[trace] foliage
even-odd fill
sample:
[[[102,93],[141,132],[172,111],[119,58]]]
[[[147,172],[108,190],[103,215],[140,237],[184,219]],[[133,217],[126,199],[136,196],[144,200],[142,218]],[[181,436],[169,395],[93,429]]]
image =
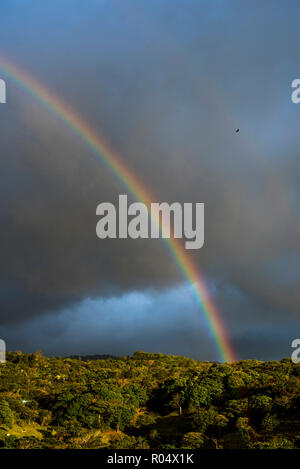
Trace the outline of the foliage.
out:
[[[131,357],[111,357],[92,359],[45,357],[39,352],[35,354],[8,353],[6,363],[0,365],[0,447],[7,449],[46,448],[121,448],[125,449],[150,448],[300,448],[300,365],[294,364],[288,358],[278,362],[265,362],[249,360],[228,364],[200,362],[187,358],[138,351]]]
[[[183,436],[181,448],[191,449],[198,449],[203,447],[205,441],[205,437],[202,433],[198,432],[190,432],[188,433],[187,433]]]
[[[5,425],[6,427],[11,428],[14,420],[14,415],[8,403],[5,399],[1,399],[0,402],[0,423],[1,425]]]

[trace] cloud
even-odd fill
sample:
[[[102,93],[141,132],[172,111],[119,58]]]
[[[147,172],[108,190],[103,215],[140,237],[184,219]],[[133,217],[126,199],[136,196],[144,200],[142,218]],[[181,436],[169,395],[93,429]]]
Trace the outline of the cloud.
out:
[[[152,290],[142,291],[132,291],[120,296],[106,298],[88,298],[76,304],[72,307],[59,310],[56,315],[45,315],[29,320],[19,328],[1,328],[1,335],[6,338],[9,349],[19,349],[21,344],[24,352],[41,348],[45,353],[54,355],[61,354],[79,353],[88,354],[106,353],[116,355],[132,354],[135,350],[142,348],[151,351],[177,354],[179,349],[183,354],[195,354],[202,353],[204,358],[209,356],[213,359],[215,352],[212,345],[203,330],[203,322],[200,317],[191,292],[191,288],[184,285],[180,285],[176,288],[160,292]]]
[[[137,350],[141,349],[145,351],[180,355],[192,357],[196,359],[214,361],[219,355],[217,345],[211,337],[203,316],[194,299],[191,286],[180,284],[173,288],[161,291],[151,290],[133,291],[117,296],[106,298],[88,298],[69,307],[57,310],[56,314],[47,314],[24,321],[21,325],[1,327],[0,333],[5,339],[9,350],[21,350],[27,352],[42,350],[46,355],[97,354],[108,354],[120,356],[133,354]],[[224,308],[230,307],[229,326],[231,339],[240,358],[280,359],[291,354],[291,342],[295,337],[296,321],[290,320],[283,322],[281,316],[274,311],[270,315],[270,322],[261,317],[260,307],[233,286],[225,285],[215,290],[212,285],[212,290],[218,291],[215,301],[221,302]],[[247,318],[247,325],[243,324],[241,317]]]

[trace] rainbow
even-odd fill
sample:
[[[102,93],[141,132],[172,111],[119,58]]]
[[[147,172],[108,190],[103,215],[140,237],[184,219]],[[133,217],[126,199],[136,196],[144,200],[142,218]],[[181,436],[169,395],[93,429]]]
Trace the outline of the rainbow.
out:
[[[42,104],[62,122],[87,145],[101,162],[105,164],[120,181],[134,198],[144,203],[150,209],[150,202],[154,200],[132,171],[128,168],[99,132],[95,132],[75,111],[35,79],[0,55],[0,69],[18,85]],[[192,286],[192,290],[198,305],[203,312],[205,324],[210,337],[215,347],[220,362],[232,362],[237,359],[221,316],[211,298],[205,281],[186,252],[179,240],[172,238],[162,238],[179,269],[185,278]]]

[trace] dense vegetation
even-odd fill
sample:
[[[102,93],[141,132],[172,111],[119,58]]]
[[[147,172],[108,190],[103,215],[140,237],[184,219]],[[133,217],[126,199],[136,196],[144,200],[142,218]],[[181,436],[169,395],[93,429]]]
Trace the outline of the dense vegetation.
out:
[[[0,364],[0,447],[5,448],[162,448],[300,448],[300,365],[294,364],[288,359],[266,363],[254,360],[242,361],[232,364],[204,363],[181,357],[136,352],[133,357],[110,358],[85,361],[81,359],[67,358],[46,358],[40,353],[26,354],[18,353],[8,353],[6,364]]]

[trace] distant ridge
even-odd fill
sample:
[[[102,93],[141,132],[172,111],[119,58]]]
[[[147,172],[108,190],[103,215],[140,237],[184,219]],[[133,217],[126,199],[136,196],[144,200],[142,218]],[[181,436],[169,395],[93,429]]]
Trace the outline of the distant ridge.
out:
[[[75,359],[79,359],[83,361],[98,360],[116,359],[119,358],[113,355],[105,354],[96,354],[94,355],[74,355],[66,357],[66,358]]]
[[[195,359],[179,356],[160,353],[151,353],[139,350],[135,352],[134,351],[133,355],[118,356],[107,354],[82,355],[71,355],[64,358],[75,359],[84,361],[97,360],[106,360],[110,359],[119,360],[129,359],[140,360],[153,360],[158,359],[171,358],[175,359],[179,358],[190,361],[194,361]],[[214,363],[212,362],[204,362],[207,363]],[[216,363],[218,362],[213,362]]]

